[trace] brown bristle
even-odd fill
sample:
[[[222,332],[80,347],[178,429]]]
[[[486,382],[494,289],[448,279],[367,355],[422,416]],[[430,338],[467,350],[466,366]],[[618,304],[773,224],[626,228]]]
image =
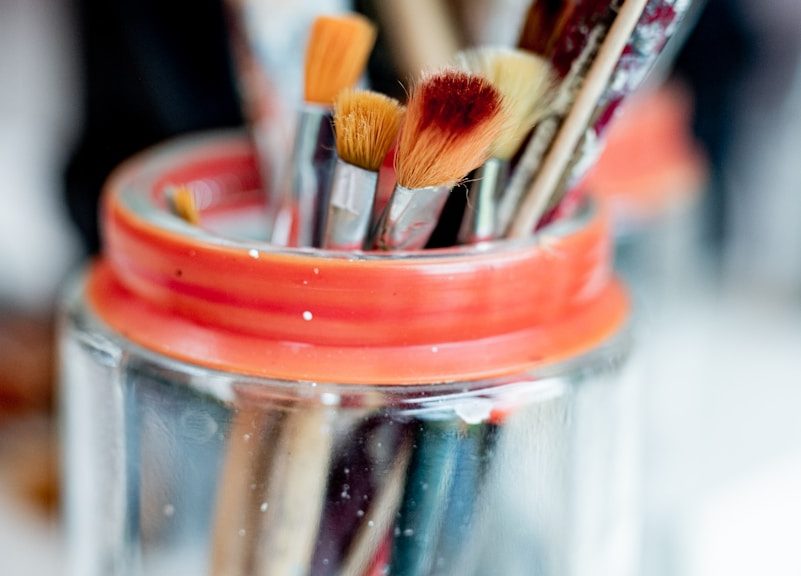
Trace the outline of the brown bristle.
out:
[[[406,119],[400,133],[396,163],[398,183],[407,188],[420,188],[456,183],[487,159],[490,147],[502,128],[504,120],[501,94],[484,78],[458,70],[448,70],[425,77],[413,90],[409,100]]]
[[[346,89],[337,97],[334,107],[334,122],[337,152],[340,158],[346,162],[371,171],[378,171],[390,148],[396,139],[405,108],[396,100],[373,91]]]
[[[550,55],[558,38],[560,38],[579,0],[533,0],[519,38],[518,47],[525,50],[546,56]]]
[[[365,17],[355,14],[338,16],[323,16],[316,19],[312,26],[308,43],[305,64],[305,100],[310,103],[328,106],[332,104],[338,93],[356,83],[363,72],[370,52],[375,41],[376,30],[373,24]]]

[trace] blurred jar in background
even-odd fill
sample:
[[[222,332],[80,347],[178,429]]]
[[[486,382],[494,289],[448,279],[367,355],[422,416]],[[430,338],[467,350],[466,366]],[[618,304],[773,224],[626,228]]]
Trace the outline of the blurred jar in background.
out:
[[[650,314],[669,292],[690,282],[701,264],[704,249],[701,245],[702,202],[708,174],[706,158],[691,134],[692,105],[690,93],[678,85],[670,84],[641,93],[630,102],[610,131],[605,149],[598,163],[587,176],[583,185],[612,211],[615,227],[617,268]]]

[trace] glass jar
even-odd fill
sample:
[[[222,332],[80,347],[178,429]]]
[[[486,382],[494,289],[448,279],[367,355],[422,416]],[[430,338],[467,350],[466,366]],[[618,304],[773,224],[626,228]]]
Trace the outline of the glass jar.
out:
[[[341,253],[312,249],[280,249],[259,241],[263,201],[252,148],[239,135],[213,135],[167,144],[131,160],[111,178],[104,195],[104,255],[72,283],[65,296],[60,336],[65,436],[66,495],[71,575],[78,576],[453,574],[622,575],[636,573],[637,530],[633,401],[636,385],[629,372],[629,300],[612,272],[608,222],[591,203],[570,220],[551,225],[539,239],[412,253]],[[165,196],[176,184],[190,187],[202,211],[203,225],[197,228],[168,213]]]

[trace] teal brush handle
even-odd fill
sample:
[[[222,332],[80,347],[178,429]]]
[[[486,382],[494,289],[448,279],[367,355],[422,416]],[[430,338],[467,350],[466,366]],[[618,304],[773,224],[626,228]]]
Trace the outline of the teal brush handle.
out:
[[[453,474],[457,458],[458,445],[461,440],[460,427],[451,422],[421,421],[414,438],[413,451],[401,505],[395,526],[389,573],[393,576],[423,576],[429,574],[434,564],[438,538],[443,522],[453,480]]]

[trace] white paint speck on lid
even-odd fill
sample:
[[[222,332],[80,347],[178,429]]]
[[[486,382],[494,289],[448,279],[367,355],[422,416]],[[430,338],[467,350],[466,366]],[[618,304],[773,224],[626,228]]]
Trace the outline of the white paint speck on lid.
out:
[[[307,321],[311,321],[313,319],[313,315],[312,312],[307,310],[308,311],[304,311],[302,314],[303,319]]]
[[[438,351],[439,350],[437,346],[433,346],[431,349],[432,353],[437,353]]]
[[[258,250],[256,249],[250,249],[248,253],[250,257],[254,259],[258,259],[260,255]]]
[[[313,273],[316,275],[319,275],[319,269],[318,267],[314,267],[313,269]]]

